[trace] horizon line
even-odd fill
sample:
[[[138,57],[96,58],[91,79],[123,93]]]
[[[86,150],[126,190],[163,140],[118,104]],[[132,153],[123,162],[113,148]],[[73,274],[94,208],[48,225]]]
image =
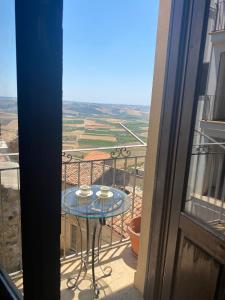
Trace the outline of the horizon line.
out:
[[[124,103],[119,103],[111,102],[107,103],[96,100],[91,101],[89,100],[82,100],[66,99],[61,100],[64,102],[72,102],[85,103],[94,104],[111,105],[116,105],[133,106],[145,106],[150,107],[150,104],[144,104],[136,103],[132,104]],[[0,96],[0,99],[3,98],[17,99],[17,96]]]

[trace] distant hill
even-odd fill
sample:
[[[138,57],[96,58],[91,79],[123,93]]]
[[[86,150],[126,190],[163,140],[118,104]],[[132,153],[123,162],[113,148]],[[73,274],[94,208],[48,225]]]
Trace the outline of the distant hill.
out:
[[[17,99],[12,97],[0,97],[0,112],[11,113],[17,113]]]
[[[136,139],[121,126],[121,124],[125,125],[128,129],[133,131],[142,141],[147,142],[148,130],[149,108],[148,106],[135,105],[126,105],[94,103],[63,101],[63,149],[71,149],[103,147],[114,147],[120,145],[136,145],[141,143]],[[10,97],[0,97],[0,116],[1,130],[3,134],[3,138],[9,143],[13,144],[17,136],[18,127],[17,114],[17,102],[16,98]]]
[[[149,113],[149,107],[140,105],[109,104],[81,102],[63,101],[63,115],[66,117],[72,116],[71,117],[77,116],[78,117],[105,117],[109,116],[114,117],[118,117],[126,119],[142,119],[147,120]],[[0,111],[7,113],[17,113],[17,101],[15,97],[0,97]]]
[[[63,104],[63,110],[64,116],[69,116],[69,115],[73,116],[86,117],[94,116],[92,117],[107,117],[105,116],[118,117],[128,119],[139,119],[139,118],[143,119],[148,119],[149,110],[148,106],[135,105],[113,104],[109,104],[81,102],[64,101]]]
[[[15,97],[6,97],[0,96],[0,101],[3,100],[15,100],[16,102],[17,98]]]

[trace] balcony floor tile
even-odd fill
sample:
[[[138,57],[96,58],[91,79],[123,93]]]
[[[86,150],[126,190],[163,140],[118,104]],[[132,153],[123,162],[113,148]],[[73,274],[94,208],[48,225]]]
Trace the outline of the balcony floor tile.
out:
[[[100,290],[99,299],[116,300],[141,300],[143,299],[139,292],[135,288],[133,284],[134,280],[134,275],[137,265],[137,258],[131,253],[130,243],[122,243],[100,252],[100,261],[96,268],[96,277]],[[61,300],[73,300],[77,299],[84,300],[88,300],[95,299],[93,291],[90,287],[91,283],[91,268],[89,268],[85,280],[79,282],[77,290],[67,288],[66,283],[68,278],[79,270],[80,262],[80,258],[68,260],[61,263]],[[19,290],[23,291],[23,282],[21,276],[16,276],[13,280]],[[112,275],[101,279],[103,275],[101,268],[107,267],[105,266],[110,266],[112,269]],[[81,278],[85,274],[81,273]]]
[[[134,288],[133,284],[137,261],[136,257],[132,253],[129,244],[122,244],[124,245],[119,245],[104,251],[100,252],[100,263],[96,267],[96,276],[98,284],[100,288],[100,292],[99,299],[130,299],[128,300],[142,299],[142,298],[138,291]],[[80,299],[87,300],[94,299],[94,293],[90,287],[91,283],[91,268],[88,269],[87,275],[85,279],[78,284],[78,288],[75,290],[67,288],[66,284],[67,278],[71,276],[74,272],[78,272],[80,262],[79,259],[62,263],[61,268],[61,300],[69,300]],[[103,275],[101,268],[104,268],[106,266],[110,266],[112,269],[112,275],[101,279]],[[81,277],[85,274],[82,272]]]

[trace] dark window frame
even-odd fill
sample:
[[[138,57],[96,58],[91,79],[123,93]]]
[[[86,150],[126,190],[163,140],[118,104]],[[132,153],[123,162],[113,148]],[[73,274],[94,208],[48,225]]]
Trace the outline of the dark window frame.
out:
[[[0,270],[0,299],[20,300],[24,299],[23,298],[22,295],[12,282],[9,276],[4,270]]]
[[[61,165],[62,121],[62,22],[63,0],[36,1],[15,0],[16,30],[17,74],[17,86],[19,137],[20,186],[21,204],[22,257],[23,261],[23,285],[24,299],[41,300],[60,299],[60,232],[61,210]],[[8,275],[0,271],[0,296],[4,299],[22,299],[21,295],[15,288]]]

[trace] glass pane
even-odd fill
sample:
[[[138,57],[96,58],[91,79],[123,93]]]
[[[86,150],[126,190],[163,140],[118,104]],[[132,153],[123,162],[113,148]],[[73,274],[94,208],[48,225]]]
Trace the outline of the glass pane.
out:
[[[185,206],[185,211],[200,219],[216,230],[225,233],[225,139],[225,46],[225,34],[224,29],[225,13],[223,1],[216,5],[215,1],[211,1],[208,29],[203,65],[203,71],[201,83],[201,94],[198,99],[198,105],[193,142],[191,162],[191,166],[189,176],[188,189]]]
[[[0,39],[1,43],[0,52],[0,136],[0,267],[4,269],[17,282],[21,281],[22,275],[21,235],[20,216],[20,199],[19,192],[20,186],[18,156],[18,130],[17,107],[16,63],[15,30],[15,5],[13,0],[4,0],[0,2]]]

